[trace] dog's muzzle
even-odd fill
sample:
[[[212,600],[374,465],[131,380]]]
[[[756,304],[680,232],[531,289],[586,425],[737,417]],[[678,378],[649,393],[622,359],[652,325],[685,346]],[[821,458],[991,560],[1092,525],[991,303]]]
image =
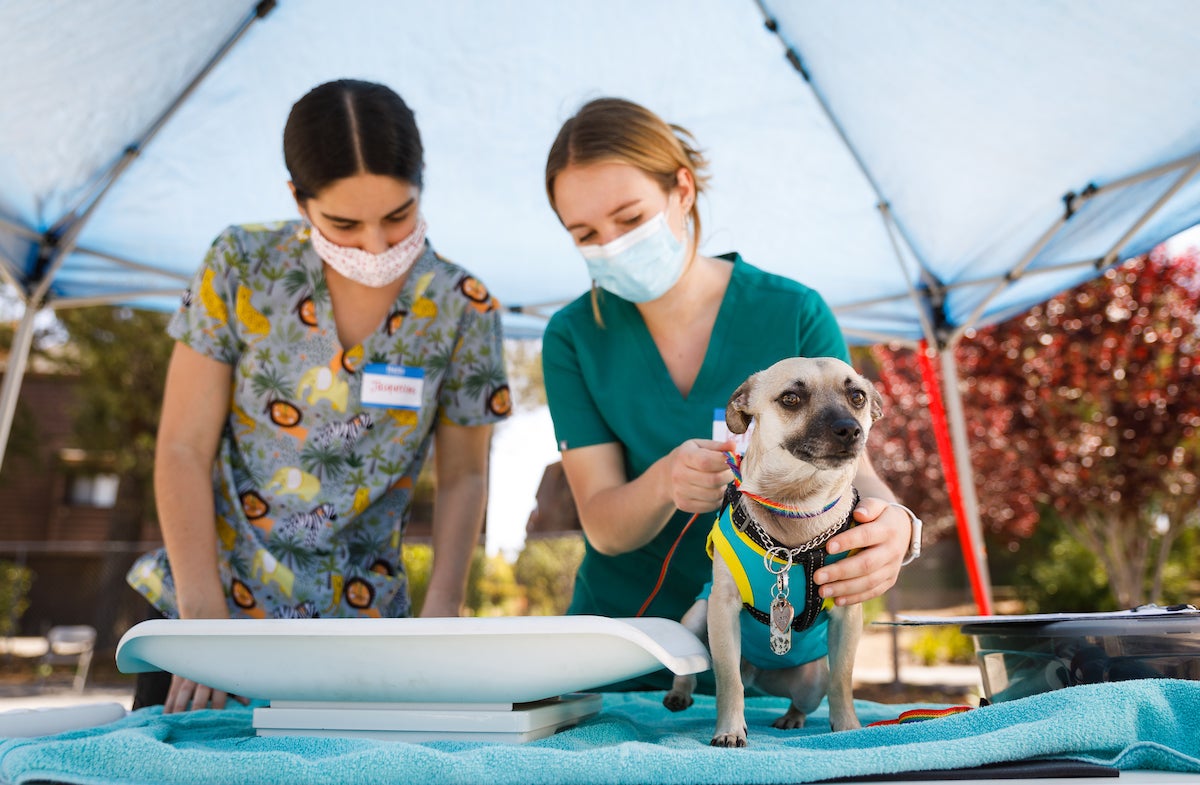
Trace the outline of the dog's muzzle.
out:
[[[864,427],[857,420],[843,411],[825,416],[814,422],[802,437],[787,440],[783,446],[796,458],[811,464],[820,469],[834,469],[858,458],[866,442]]]

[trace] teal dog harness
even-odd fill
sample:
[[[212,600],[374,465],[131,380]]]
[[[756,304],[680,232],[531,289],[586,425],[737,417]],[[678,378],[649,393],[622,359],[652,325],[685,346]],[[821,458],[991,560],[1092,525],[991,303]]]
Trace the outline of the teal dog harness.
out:
[[[833,605],[832,599],[822,599],[811,576],[822,566],[844,558],[848,553],[829,555],[823,546],[802,552],[784,546],[751,523],[740,503],[741,494],[731,483],[726,492],[725,504],[709,535],[707,548],[710,557],[719,552],[732,572],[743,603],[741,630],[742,656],[754,666],[766,670],[789,668],[811,662],[828,654],[827,631],[829,616],[825,611]],[[795,615],[790,622],[791,645],[785,654],[777,654],[773,649],[771,626],[772,604],[776,597],[780,574],[795,566],[801,567],[803,574],[803,590],[792,597]],[[854,525],[852,513],[858,502],[856,491],[854,503],[845,521],[831,533],[830,537]],[[711,582],[701,594],[707,598]]]

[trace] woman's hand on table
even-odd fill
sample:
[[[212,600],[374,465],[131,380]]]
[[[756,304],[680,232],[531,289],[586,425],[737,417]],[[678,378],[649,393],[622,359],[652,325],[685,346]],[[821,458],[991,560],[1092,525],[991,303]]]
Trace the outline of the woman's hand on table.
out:
[[[173,674],[167,697],[163,707],[163,714],[180,713],[190,710],[211,709],[224,709],[229,697],[246,706],[250,700],[230,694]]]

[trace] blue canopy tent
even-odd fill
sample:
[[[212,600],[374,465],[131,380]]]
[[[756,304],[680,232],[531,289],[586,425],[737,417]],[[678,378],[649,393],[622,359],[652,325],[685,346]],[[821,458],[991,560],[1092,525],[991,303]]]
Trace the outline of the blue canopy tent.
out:
[[[397,89],[416,110],[428,152],[424,208],[436,248],[479,274],[506,306],[512,333],[536,334],[545,315],[589,286],[584,268],[546,203],[541,180],[545,153],[560,123],[588,98],[615,94],[638,101],[693,131],[711,157],[713,180],[704,207],[705,253],[739,250],[753,264],[800,279],[827,297],[852,342],[922,341],[940,354],[959,476],[971,478],[951,349],[969,327],[1004,319],[1200,222],[1200,5],[1190,0],[959,3],[940,1],[608,0],[601,2],[316,0],[46,0],[30,3],[0,2],[0,275],[26,305],[0,392],[0,446],[7,438],[38,310],[117,302],[172,309],[212,238],[228,223],[293,217],[280,148],[280,133],[291,102],[317,83],[344,76],[381,80]],[[969,558],[986,579],[986,564],[971,481],[962,482]]]

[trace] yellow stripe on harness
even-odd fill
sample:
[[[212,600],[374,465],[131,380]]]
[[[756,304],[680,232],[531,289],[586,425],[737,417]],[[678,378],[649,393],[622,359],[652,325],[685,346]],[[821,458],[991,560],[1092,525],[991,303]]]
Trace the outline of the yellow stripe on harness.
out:
[[[709,557],[713,558],[715,552],[720,554],[731,572],[743,603],[750,606],[755,606],[752,583],[747,573],[746,569],[735,548],[720,527],[722,519],[718,517],[708,535],[706,549]],[[743,545],[757,554],[766,556],[765,550],[744,533],[735,530],[734,535],[740,539]],[[821,611],[827,611],[835,606],[833,598],[824,598],[821,603]],[[846,556],[856,553],[859,549],[853,549]],[[782,564],[782,560],[771,558],[776,562]]]
[[[714,555],[714,551],[719,552],[732,574],[740,595],[744,603],[753,605],[753,594],[748,576],[732,545],[719,530],[720,519],[718,518],[709,534],[707,542],[707,552],[711,559]]]

